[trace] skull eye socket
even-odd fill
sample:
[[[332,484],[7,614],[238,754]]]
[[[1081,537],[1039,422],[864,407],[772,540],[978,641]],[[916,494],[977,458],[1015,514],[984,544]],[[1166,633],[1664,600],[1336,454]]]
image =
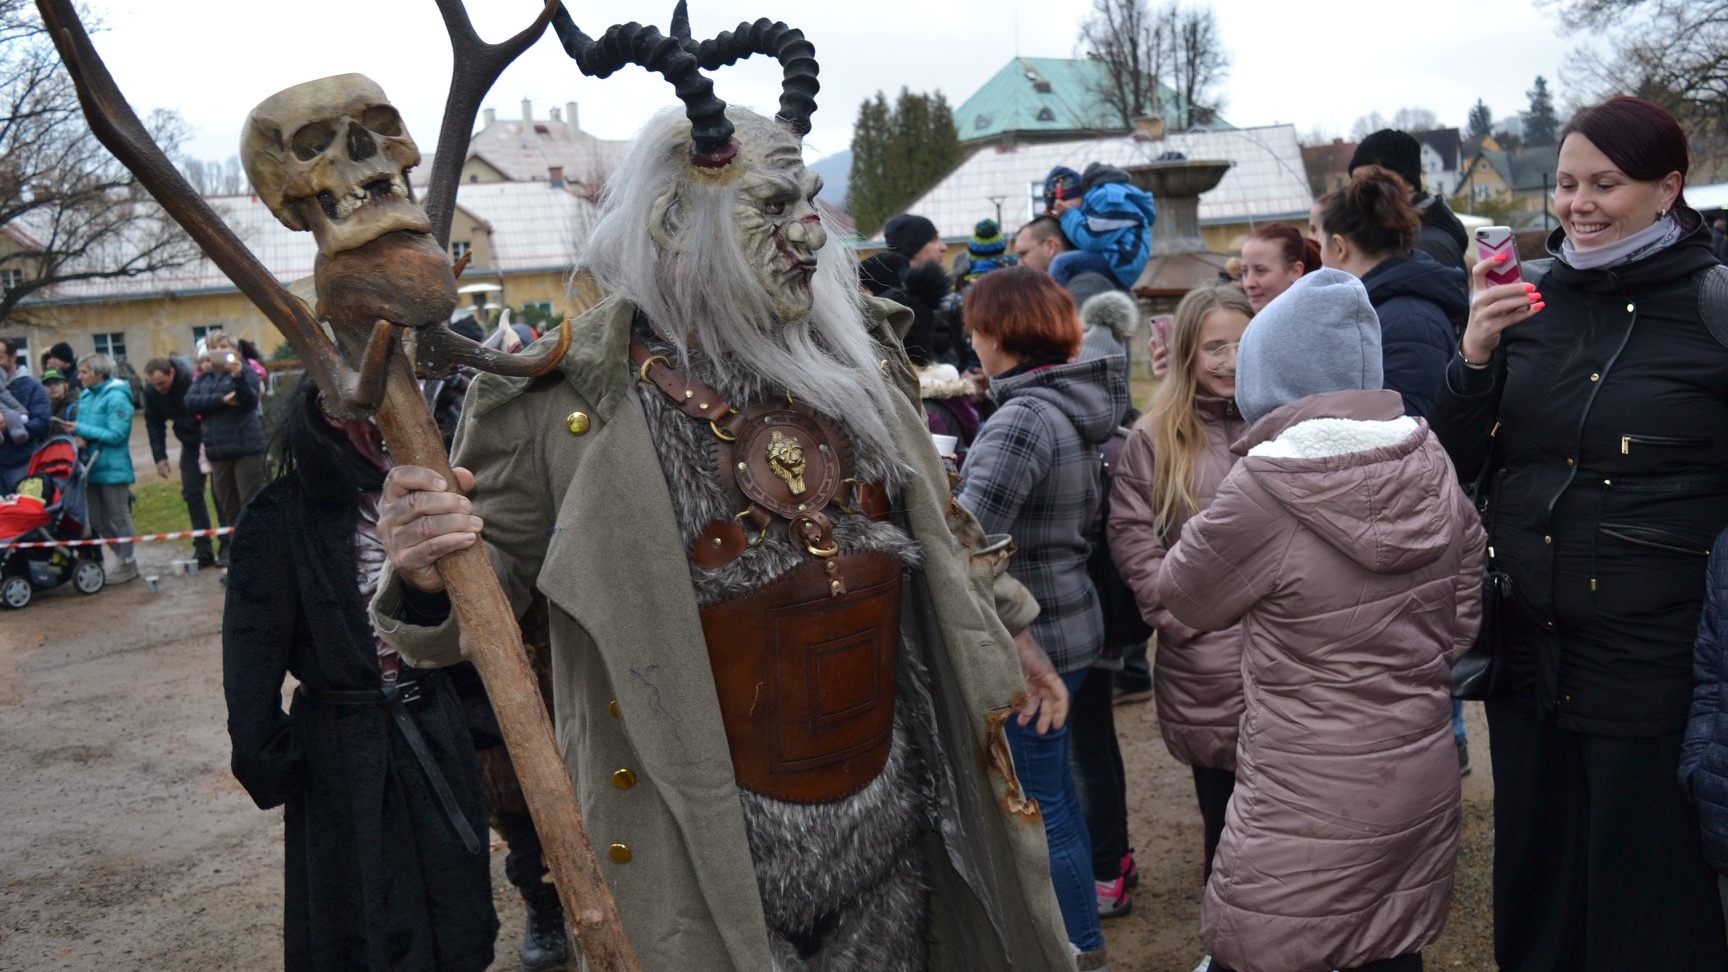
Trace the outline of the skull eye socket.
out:
[[[400,116],[392,106],[380,105],[367,108],[361,115],[361,122],[364,127],[377,134],[388,137],[401,137],[405,132]]]
[[[315,121],[302,127],[293,134],[290,144],[295,155],[302,161],[309,161],[321,155],[330,145],[334,139],[335,127],[324,121]]]

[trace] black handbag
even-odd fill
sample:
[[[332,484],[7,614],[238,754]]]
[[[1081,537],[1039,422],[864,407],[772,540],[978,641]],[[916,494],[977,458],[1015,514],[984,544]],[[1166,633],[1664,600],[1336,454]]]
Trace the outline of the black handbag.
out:
[[[1483,564],[1483,585],[1481,609],[1481,626],[1472,647],[1452,668],[1452,698],[1465,701],[1483,701],[1496,694],[1504,680],[1504,665],[1500,633],[1500,608],[1512,596],[1512,579],[1496,568],[1493,544],[1488,543]],[[1485,459],[1482,474],[1465,488],[1485,526],[1491,530],[1487,515],[1491,461]]]
[[[1484,563],[1480,630],[1470,649],[1452,668],[1452,695],[1456,700],[1481,701],[1494,696],[1502,685],[1504,673],[1499,617],[1500,606],[1511,596],[1512,582],[1509,576],[1495,568],[1493,551],[1490,545]]]

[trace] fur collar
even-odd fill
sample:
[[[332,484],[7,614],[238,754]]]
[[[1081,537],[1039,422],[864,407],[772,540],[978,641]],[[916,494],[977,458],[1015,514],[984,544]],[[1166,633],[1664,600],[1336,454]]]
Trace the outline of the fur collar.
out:
[[[1277,437],[1254,446],[1248,452],[1249,456],[1271,458],[1318,459],[1397,445],[1419,430],[1416,419],[1406,416],[1389,420],[1365,420],[1334,418],[1315,418],[1300,422],[1287,429]]]

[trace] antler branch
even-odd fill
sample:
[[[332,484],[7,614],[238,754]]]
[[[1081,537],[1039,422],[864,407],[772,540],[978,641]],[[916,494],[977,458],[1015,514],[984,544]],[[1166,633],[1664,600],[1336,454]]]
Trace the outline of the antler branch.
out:
[[[521,53],[538,40],[560,5],[558,0],[548,0],[543,10],[529,26],[502,43],[489,44],[482,41],[473,27],[461,0],[436,0],[451,40],[454,57],[452,79],[443,116],[425,205],[434,238],[447,247],[461,170],[473,125],[481,100],[503,72]]]
[[[268,318],[288,340],[318,384],[332,400],[350,400],[358,390],[358,379],[319,325],[310,309],[277,281],[183,177],[157,145],[121,93],[90,40],[70,0],[37,0],[38,9],[73,81],[93,134],[133,173],[169,215],[182,226],[203,251]]]

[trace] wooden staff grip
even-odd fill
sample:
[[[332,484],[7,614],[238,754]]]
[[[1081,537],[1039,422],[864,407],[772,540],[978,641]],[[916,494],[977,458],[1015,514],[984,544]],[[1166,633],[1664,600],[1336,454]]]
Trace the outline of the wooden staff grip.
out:
[[[639,972],[639,962],[624,932],[614,901],[604,881],[583,822],[573,785],[556,745],[554,733],[521,639],[518,622],[499,583],[483,543],[441,557],[437,564],[470,655],[484,682],[543,848],[543,856],[558,890],[568,926],[594,972]],[[376,418],[393,459],[400,464],[420,465],[438,472],[455,492],[456,482],[439,433],[403,353],[398,349],[390,355],[384,403]]]

